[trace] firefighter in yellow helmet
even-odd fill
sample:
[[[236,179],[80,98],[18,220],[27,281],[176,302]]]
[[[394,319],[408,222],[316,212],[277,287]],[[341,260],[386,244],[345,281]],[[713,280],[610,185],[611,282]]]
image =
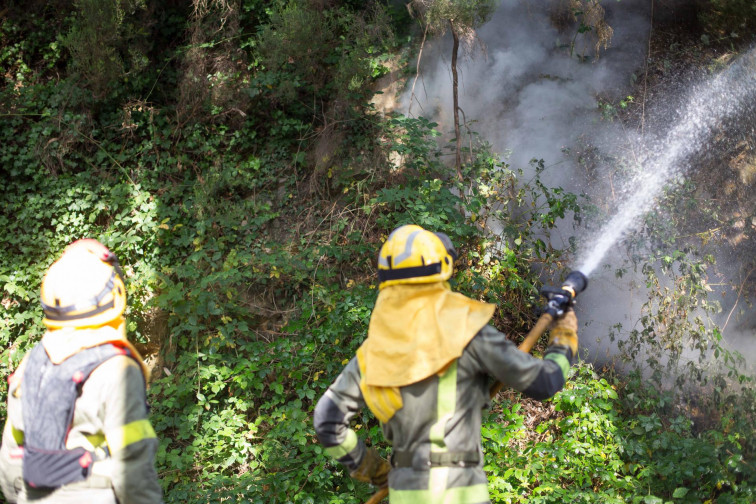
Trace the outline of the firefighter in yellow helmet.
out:
[[[389,489],[389,499],[392,504],[483,504],[489,502],[481,443],[481,411],[489,401],[489,388],[493,378],[536,399],[549,398],[564,386],[568,371],[577,350],[577,320],[571,308],[553,323],[551,340],[542,360],[519,350],[506,336],[488,324],[494,312],[494,305],[476,301],[451,291],[447,281],[452,274],[456,251],[447,235],[428,231],[416,225],[405,225],[394,230],[380,250],[378,261],[379,293],[371,318],[367,338],[352,359],[319,401],[314,411],[314,426],[318,437],[328,453],[348,468],[353,478]],[[349,426],[350,419],[366,405],[381,422],[384,435],[392,446],[390,463],[364,444]]]
[[[154,459],[158,442],[148,418],[145,389],[149,373],[138,352],[126,339],[125,318],[126,292],[122,273],[114,254],[96,240],[84,239],[69,245],[60,259],[51,266],[43,279],[41,297],[47,331],[40,342],[26,355],[9,379],[7,418],[0,448],[0,485],[8,502],[134,504],[162,503],[162,493],[154,466]]]

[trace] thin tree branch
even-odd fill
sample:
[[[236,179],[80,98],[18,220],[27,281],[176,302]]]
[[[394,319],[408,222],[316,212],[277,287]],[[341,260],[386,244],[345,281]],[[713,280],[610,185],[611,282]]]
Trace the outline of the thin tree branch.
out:
[[[407,115],[411,117],[411,111],[413,102],[416,98],[415,91],[415,87],[418,79],[420,75],[420,64],[423,52],[424,46],[427,36],[428,29],[428,25],[426,23],[423,34],[423,37],[417,59],[416,68],[416,73],[411,90],[410,102]],[[422,106],[418,99],[418,104],[422,111]]]
[[[753,272],[756,268],[752,268],[748,273],[741,284],[738,293],[736,300],[732,308],[729,313],[724,325],[721,330],[723,333],[734,311],[738,304],[739,300],[741,296],[746,283],[748,279]]]
[[[459,125],[458,85],[457,62],[457,58],[459,46],[459,38],[453,20],[449,19],[449,23],[453,38],[453,46],[451,66],[453,79],[453,111],[455,135],[456,141],[455,164],[458,179],[462,182],[463,178],[461,171],[461,137]]]

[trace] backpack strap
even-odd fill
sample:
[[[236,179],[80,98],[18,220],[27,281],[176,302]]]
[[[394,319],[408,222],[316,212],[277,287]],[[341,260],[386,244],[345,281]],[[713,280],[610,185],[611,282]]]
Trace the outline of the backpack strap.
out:
[[[32,349],[23,377],[21,394],[24,431],[23,475],[26,482],[33,488],[56,488],[71,483],[85,480],[89,475],[96,455],[84,448],[66,449],[66,443],[73,419],[76,399],[80,396],[83,385],[95,369],[104,362],[119,355],[130,355],[129,350],[106,342],[106,344],[82,350],[57,365],[51,362],[43,346],[39,344]]]

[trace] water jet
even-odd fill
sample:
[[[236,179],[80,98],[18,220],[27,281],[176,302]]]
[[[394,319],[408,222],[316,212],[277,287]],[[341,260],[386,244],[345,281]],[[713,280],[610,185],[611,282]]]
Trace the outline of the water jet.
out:
[[[577,269],[587,277],[602,263],[607,252],[629,232],[634,229],[640,217],[648,212],[670,181],[676,177],[685,175],[688,167],[686,161],[700,150],[722,121],[731,118],[739,112],[747,101],[756,99],[756,49],[752,49],[726,69],[709,81],[694,87],[685,100],[685,109],[681,111],[674,127],[658,142],[645,146],[644,151],[650,154],[639,160],[640,171],[627,185],[628,197],[594,237],[586,241],[578,256],[582,258]]]

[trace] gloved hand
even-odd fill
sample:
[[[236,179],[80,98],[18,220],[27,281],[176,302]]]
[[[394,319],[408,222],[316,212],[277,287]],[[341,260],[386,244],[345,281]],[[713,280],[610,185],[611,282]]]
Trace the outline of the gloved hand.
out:
[[[577,333],[578,329],[578,321],[573,309],[570,306],[563,315],[553,321],[550,327],[550,336],[549,345],[555,344],[569,347],[572,351],[573,356],[577,355],[578,341]]]
[[[385,487],[388,483],[388,474],[391,468],[389,462],[385,459],[379,456],[377,452],[374,448],[368,448],[358,468],[349,473],[351,477],[359,481],[370,483],[378,487]]]

